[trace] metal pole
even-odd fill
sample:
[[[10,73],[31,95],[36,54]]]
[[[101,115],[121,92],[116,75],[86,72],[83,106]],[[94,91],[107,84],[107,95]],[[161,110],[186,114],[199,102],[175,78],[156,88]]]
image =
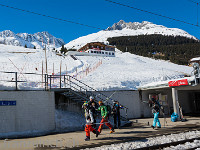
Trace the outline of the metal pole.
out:
[[[15,76],[16,86],[16,90],[18,90],[17,85],[17,72],[15,72]]]
[[[66,78],[64,74],[64,86],[66,89]]]
[[[52,78],[50,74],[50,90],[51,88],[51,78]]]
[[[45,92],[47,89],[46,84],[47,86],[46,81],[46,73],[45,76]]]

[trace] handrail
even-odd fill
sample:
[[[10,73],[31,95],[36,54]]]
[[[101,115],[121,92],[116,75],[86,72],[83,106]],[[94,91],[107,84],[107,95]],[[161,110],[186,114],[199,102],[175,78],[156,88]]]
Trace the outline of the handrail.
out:
[[[90,89],[98,93],[99,94],[100,94],[106,98],[106,100],[105,100],[100,97],[96,95],[96,97],[97,97],[102,100],[108,102],[106,101],[111,100],[113,103],[114,100],[110,98],[107,97],[109,96],[104,95],[102,92],[98,91],[95,89],[84,83],[79,80],[78,80],[72,76],[68,75],[49,75],[52,76],[56,76],[60,77],[63,76],[67,76],[71,78],[72,78],[85,86],[86,86]],[[71,81],[69,82],[71,82],[82,88],[84,87],[80,86],[77,84]],[[124,107],[125,109],[129,109],[125,106]],[[109,101],[108,103],[112,105]],[[69,81],[68,78],[67,81]],[[87,90],[86,88],[85,90]]]
[[[105,95],[101,92],[100,92],[86,84],[76,79],[76,78],[69,75],[47,75],[47,83],[49,78],[50,80],[50,90],[51,88],[51,79],[58,78],[60,78],[60,87],[61,89],[61,82],[63,82],[61,79],[63,76],[64,78],[64,83],[65,85],[64,86],[68,85],[69,86],[71,90],[79,91],[81,93],[85,95],[84,97],[88,98],[89,96],[88,97],[89,93],[88,95],[89,92],[91,97],[92,96],[96,97],[95,101],[98,102],[96,99],[102,100],[103,102],[108,104],[112,106],[114,104],[109,101],[112,101],[113,103],[114,100]],[[123,105],[123,109],[125,109],[126,118],[121,116],[121,118],[128,120],[127,119],[127,110],[128,108],[124,106]],[[90,92],[92,91],[96,92],[95,93],[95,94],[92,92]],[[88,91],[89,90],[87,89],[92,90],[90,91]],[[106,98],[102,98],[102,96],[104,97]],[[72,78],[73,80],[73,81],[71,80]],[[83,85],[80,85],[81,84]]]

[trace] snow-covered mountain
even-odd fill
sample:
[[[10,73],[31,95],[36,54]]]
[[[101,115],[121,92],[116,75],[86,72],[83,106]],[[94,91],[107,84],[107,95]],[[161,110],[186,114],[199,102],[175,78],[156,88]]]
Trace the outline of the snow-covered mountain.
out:
[[[35,47],[38,49],[43,49],[45,46],[46,44],[47,49],[51,49],[60,47],[66,43],[62,40],[63,39],[57,38],[47,32],[40,32],[32,34],[24,33],[19,33],[15,34],[15,33],[9,30],[5,30],[5,31],[0,32],[0,44],[12,45],[15,46],[23,46],[24,48],[25,44],[28,48],[31,48]]]
[[[144,21],[142,23],[136,22],[132,22],[126,23],[125,21],[121,20],[117,23],[115,23],[110,27],[109,27],[105,30],[100,31],[96,33],[90,34],[86,36],[80,37],[66,44],[65,47],[69,49],[69,48],[73,48],[78,49],[83,46],[87,43],[92,42],[101,42],[108,43],[107,39],[110,37],[129,36],[144,35],[157,34],[168,35],[177,36],[181,36],[190,38],[197,39],[197,38],[191,35],[185,31],[177,28],[168,28],[164,26],[160,25],[157,25],[150,22]]]

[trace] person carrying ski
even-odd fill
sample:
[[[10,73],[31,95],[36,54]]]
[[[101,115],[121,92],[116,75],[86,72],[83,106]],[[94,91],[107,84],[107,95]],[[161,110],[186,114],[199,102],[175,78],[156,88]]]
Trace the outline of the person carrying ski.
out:
[[[121,123],[120,118],[120,109],[121,109],[124,107],[120,105],[118,101],[114,101],[114,106],[113,104],[112,112],[114,120],[114,127],[115,129],[120,127]]]
[[[83,107],[85,111],[86,124],[85,128],[86,136],[85,141],[89,141],[90,139],[90,131],[91,131],[95,134],[97,134],[96,128],[95,130],[92,126],[94,122],[93,114],[89,108],[88,104],[86,101],[83,105]]]
[[[112,126],[108,121],[108,117],[107,114],[108,116],[107,108],[103,103],[102,101],[99,101],[99,106],[98,110],[101,111],[101,115],[102,119],[100,123],[100,125],[98,129],[97,135],[96,135],[97,137],[99,133],[100,134],[102,130],[104,124],[105,122],[105,125],[109,127],[111,131],[109,132],[111,133],[115,132],[113,127]]]
[[[158,128],[161,128],[161,125],[158,117],[160,112],[160,108],[161,106],[158,101],[159,100],[157,100],[154,98],[152,98],[152,113],[154,114],[154,118],[152,128],[154,129],[156,126],[156,124]]]

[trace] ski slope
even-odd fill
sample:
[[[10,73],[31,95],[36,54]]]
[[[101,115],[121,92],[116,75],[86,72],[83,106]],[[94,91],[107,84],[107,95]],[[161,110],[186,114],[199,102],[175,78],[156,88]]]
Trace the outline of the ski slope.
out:
[[[98,90],[136,90],[140,86],[151,82],[168,80],[182,77],[185,74],[191,74],[192,70],[192,67],[184,66],[171,63],[167,61],[161,60],[156,60],[128,53],[123,53],[117,49],[116,53],[116,57],[109,57],[87,56],[77,56],[78,60],[74,60],[71,56],[60,56],[54,51],[48,50],[46,54],[47,58],[47,70],[48,74],[60,74],[60,67],[62,75],[67,74],[73,76],[92,87]],[[32,49],[15,46],[10,46],[1,44],[0,47],[0,89],[5,88],[9,89],[15,86],[15,83],[11,82],[6,82],[2,80],[10,81],[15,79],[15,74],[11,73],[2,73],[2,71],[11,72],[18,72],[18,80],[24,80],[31,84],[23,83],[19,85],[20,89],[27,89],[43,88],[34,83],[42,81],[41,73],[46,73],[45,56],[45,51],[40,49]],[[31,74],[24,75],[20,73],[28,73],[35,73],[39,75]]]

